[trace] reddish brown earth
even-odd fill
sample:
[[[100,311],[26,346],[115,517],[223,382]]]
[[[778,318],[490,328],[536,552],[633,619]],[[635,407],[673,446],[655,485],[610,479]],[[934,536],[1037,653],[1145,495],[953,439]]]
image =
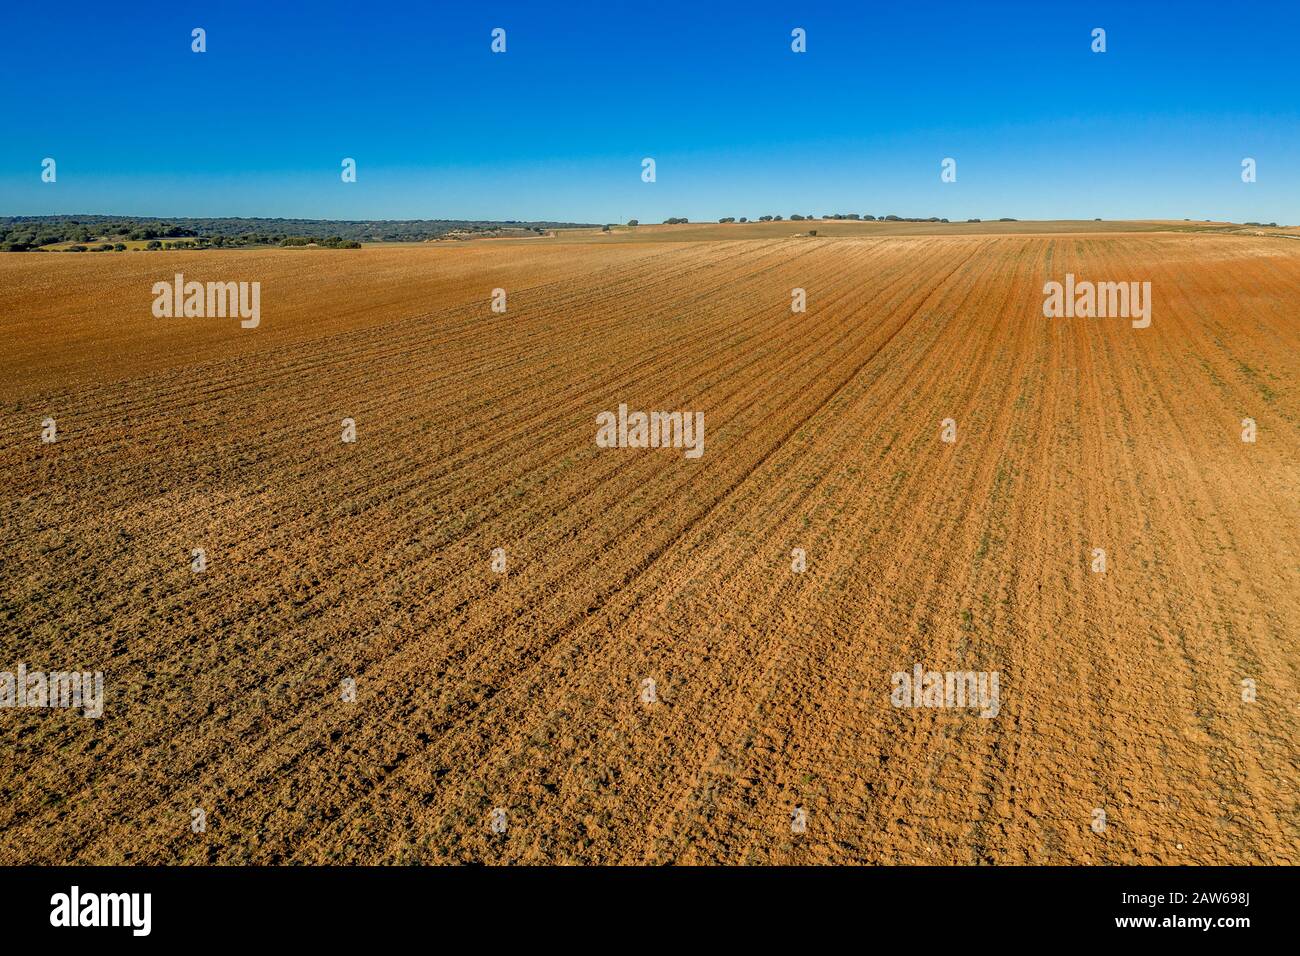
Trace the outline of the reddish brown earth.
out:
[[[66,710],[0,709],[0,863],[564,862],[889,863],[1300,863],[1300,321],[1300,244],[1275,237],[1101,231],[1074,234],[705,239],[560,239],[365,249],[0,255],[0,666],[104,671],[107,708],[99,721]],[[1151,281],[1154,305],[1150,329],[1119,319],[1043,319],[1043,283],[1068,272],[1087,279]],[[180,271],[188,278],[262,282],[261,327],[216,318],[154,319],[151,285]],[[705,412],[705,452],[597,448],[594,416],[618,407]],[[925,668],[999,672],[1000,713],[891,707],[892,673]],[[807,289],[808,313],[791,314],[791,288]],[[495,287],[508,289],[507,314],[488,308]],[[358,442],[341,443],[341,419],[356,419]],[[45,417],[57,419],[58,442],[40,442]],[[1107,550],[1107,572],[1091,572],[1092,548]],[[957,421],[956,444],[939,440],[944,418]],[[656,681],[657,703],[639,700],[644,677]],[[190,550],[202,547],[210,567],[191,572]],[[492,572],[492,549],[506,549],[507,572]],[[807,571],[792,572],[791,549],[806,550]],[[1259,426],[1255,444],[1240,440],[1245,417]],[[206,832],[192,832],[191,809],[206,810]],[[793,808],[806,810],[806,832],[792,833]],[[507,811],[504,834],[489,827],[495,807]]]

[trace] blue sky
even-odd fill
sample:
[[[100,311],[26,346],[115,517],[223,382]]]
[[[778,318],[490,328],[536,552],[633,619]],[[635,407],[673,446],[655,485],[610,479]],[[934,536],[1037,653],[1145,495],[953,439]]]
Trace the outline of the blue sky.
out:
[[[141,3],[7,3],[0,13],[0,55],[10,74],[0,93],[0,215],[69,213],[336,218],[544,219],[601,222],[844,212],[961,218],[1197,218],[1300,222],[1300,3],[941,3],[691,3],[607,0],[601,3],[277,2]],[[1241,183],[1241,158],[1257,159],[1258,182]],[[206,28],[208,52],[191,53],[190,30]],[[342,158],[357,159],[358,182],[340,182]],[[507,53],[490,53],[492,28],[507,30]],[[1107,53],[1090,52],[1092,28],[1107,29]],[[56,158],[58,182],[41,183],[41,159]],[[790,52],[792,28],[806,29],[808,53]],[[940,183],[940,162],[957,159],[957,183]],[[656,158],[657,183],[641,182],[641,158]]]

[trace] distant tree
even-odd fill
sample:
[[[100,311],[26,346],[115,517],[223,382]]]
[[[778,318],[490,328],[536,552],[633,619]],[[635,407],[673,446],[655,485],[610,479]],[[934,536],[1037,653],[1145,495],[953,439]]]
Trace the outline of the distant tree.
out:
[[[162,248],[162,243],[156,239],[154,239],[149,241],[146,245],[146,250],[157,250]]]
[[[627,224],[630,227],[635,227],[639,225],[639,221],[636,219],[630,219]]]
[[[125,243],[119,242],[114,244],[113,249],[118,252],[125,251],[127,247]]]
[[[748,222],[748,221],[747,217],[741,217],[738,222],[744,223]]]
[[[779,215],[776,215],[772,217],[774,222],[775,221],[782,221],[783,217]]]
[[[611,227],[608,223],[602,226],[602,232],[611,232]]]
[[[726,217],[719,219],[719,223],[733,223],[736,221],[734,217]]]
[[[799,214],[792,214],[790,218],[792,222],[793,221],[803,221],[804,217]]]

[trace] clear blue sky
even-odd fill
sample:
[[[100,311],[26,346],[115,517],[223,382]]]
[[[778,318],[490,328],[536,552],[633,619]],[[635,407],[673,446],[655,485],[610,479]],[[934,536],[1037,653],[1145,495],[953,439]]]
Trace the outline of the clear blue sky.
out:
[[[844,2],[728,3],[606,0],[600,3],[370,2],[24,2],[8,0],[0,11],[0,56],[8,76],[0,92],[0,215],[69,213],[336,218],[548,219],[592,222],[847,212],[964,218],[1204,218],[1300,223],[1300,2],[1038,3]],[[358,160],[358,183],[339,182],[342,158]],[[1258,160],[1258,183],[1241,183],[1241,158]],[[490,30],[507,29],[507,53],[490,53]],[[808,53],[789,50],[793,27],[807,29]],[[957,183],[940,183],[940,161],[957,159]],[[191,53],[190,30],[206,28],[208,52]],[[40,182],[42,158],[57,160],[58,183]],[[1090,52],[1092,28],[1107,29],[1107,53]],[[641,182],[641,159],[656,158],[658,182]]]

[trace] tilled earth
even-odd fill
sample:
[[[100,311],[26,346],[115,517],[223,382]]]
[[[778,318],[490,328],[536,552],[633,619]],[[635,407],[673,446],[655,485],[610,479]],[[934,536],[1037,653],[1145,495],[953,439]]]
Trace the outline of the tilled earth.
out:
[[[63,709],[0,708],[0,863],[1300,863],[1300,243],[1279,238],[1161,233],[655,240],[628,242],[541,240],[319,250],[0,256],[0,667],[104,672],[103,718]],[[220,318],[154,318],[151,285],[182,271],[188,279],[262,282],[261,326]],[[628,408],[705,412],[704,453],[596,447],[596,414]],[[1153,320],[1042,318],[1044,281],[1151,281]],[[923,669],[999,674],[999,710],[893,707],[893,674]],[[791,313],[791,289],[807,290],[807,313]],[[492,289],[507,289],[507,312],[491,311]],[[341,442],[343,418],[356,420],[356,443]],[[40,441],[45,418],[57,420],[57,442]]]

